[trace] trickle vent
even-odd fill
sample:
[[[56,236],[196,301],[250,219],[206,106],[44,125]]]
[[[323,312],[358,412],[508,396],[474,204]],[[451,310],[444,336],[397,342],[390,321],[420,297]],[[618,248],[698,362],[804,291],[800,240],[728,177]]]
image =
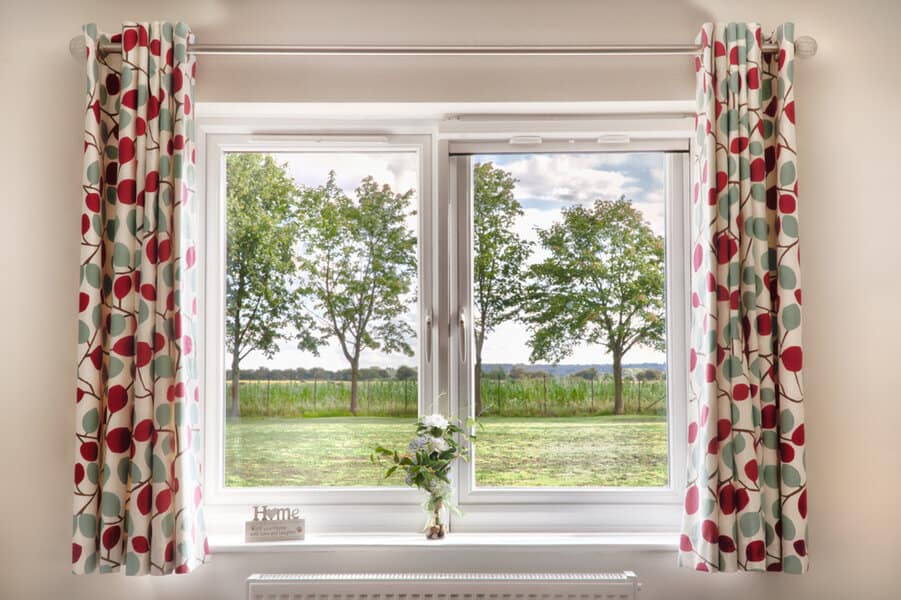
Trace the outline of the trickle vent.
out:
[[[464,573],[416,574],[387,573],[379,574],[256,574],[248,578],[248,600],[635,600],[640,587],[635,572],[624,571],[617,573],[564,573],[476,574]]]

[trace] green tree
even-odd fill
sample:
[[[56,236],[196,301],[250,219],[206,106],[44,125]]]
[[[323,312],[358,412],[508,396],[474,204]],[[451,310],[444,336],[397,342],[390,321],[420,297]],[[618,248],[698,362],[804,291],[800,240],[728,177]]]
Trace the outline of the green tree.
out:
[[[415,368],[404,365],[399,367],[398,367],[395,373],[395,379],[402,381],[407,380],[412,380],[417,378],[417,371]]]
[[[539,242],[548,257],[530,268],[530,281],[527,291],[527,309],[530,332],[531,360],[560,360],[570,354],[576,345],[584,342],[604,344],[612,356],[616,415],[624,412],[622,388],[622,359],[636,344],[662,349],[664,342],[664,242],[662,237],[655,235],[638,210],[624,198],[613,201],[596,200],[591,207],[574,206],[563,210],[562,220],[539,232]]]
[[[475,415],[482,414],[482,405],[480,380],[482,375],[482,351],[486,335],[501,323],[514,317],[520,305],[523,287],[524,265],[530,253],[529,243],[522,239],[515,231],[515,222],[523,213],[521,205],[515,198],[513,192],[516,181],[510,173],[489,163],[476,164],[474,171],[473,236],[473,304],[476,312],[473,327],[475,346],[474,374],[475,378]]]
[[[594,367],[589,367],[578,371],[571,374],[573,375],[571,376],[581,378],[587,380],[592,380],[597,379],[598,375],[598,370]]]
[[[661,372],[655,369],[644,369],[635,374],[636,380],[641,381],[655,381],[661,378]]]
[[[351,393],[350,410],[355,416],[359,412],[358,389],[361,352],[366,349],[414,354],[408,341],[415,332],[405,318],[408,310],[407,297],[413,286],[416,274],[416,239],[406,220],[416,213],[409,208],[415,191],[395,194],[388,185],[381,186],[371,177],[364,178],[351,200],[337,185],[335,173],[331,172],[325,185],[302,189],[298,203],[298,213],[301,223],[299,239],[302,249],[298,258],[304,309],[300,330],[310,325],[314,334],[301,340],[300,348],[314,351],[331,338],[335,338],[350,367]]]
[[[285,166],[277,164],[271,156],[257,153],[228,153],[226,159],[227,263],[226,268],[226,347],[231,356],[230,374],[232,386],[227,414],[232,417],[240,417],[239,387],[241,362],[251,351],[260,351],[269,358],[278,350],[278,343],[290,336],[290,325],[296,306],[296,296],[291,289],[294,274],[293,245],[299,228],[292,209],[297,189]]]

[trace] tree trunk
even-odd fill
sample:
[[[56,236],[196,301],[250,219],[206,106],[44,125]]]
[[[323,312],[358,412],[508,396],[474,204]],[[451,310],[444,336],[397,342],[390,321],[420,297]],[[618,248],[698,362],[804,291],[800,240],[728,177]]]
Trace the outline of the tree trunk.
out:
[[[474,368],[474,416],[477,418],[481,416],[483,408],[482,403],[481,383],[482,369],[481,357],[477,356]]]
[[[622,375],[622,354],[617,351],[612,352],[613,358],[614,397],[614,413],[618,415],[624,414],[623,390]]]
[[[359,369],[359,361],[357,359],[351,362],[351,391],[350,412],[355,416],[357,416],[359,412],[358,389]]]
[[[240,418],[241,414],[240,407],[240,392],[239,388],[240,380],[240,361],[238,351],[233,353],[231,369],[231,393],[230,406],[227,413],[230,418]]]

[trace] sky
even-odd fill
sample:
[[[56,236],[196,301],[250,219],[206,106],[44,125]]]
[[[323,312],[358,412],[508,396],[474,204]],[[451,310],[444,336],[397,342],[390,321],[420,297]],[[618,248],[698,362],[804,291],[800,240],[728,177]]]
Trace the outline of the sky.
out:
[[[514,193],[524,212],[515,228],[524,239],[534,241],[538,239],[535,229],[559,220],[561,208],[574,205],[589,205],[596,199],[617,199],[623,194],[641,210],[653,230],[661,236],[664,232],[664,155],[660,153],[609,153],[605,154],[523,154],[475,156],[472,163],[491,162],[511,172],[517,181]],[[418,156],[413,152],[323,152],[281,153],[273,155],[279,163],[286,163],[292,176],[300,185],[313,186],[324,184],[331,169],[336,172],[338,186],[351,197],[362,179],[371,174],[379,184],[387,184],[398,194],[413,189],[418,203]],[[242,368],[249,369],[265,366],[273,369],[319,367],[330,370],[347,369],[348,364],[336,343],[322,348],[318,357],[298,349],[288,340],[271,360],[254,351],[242,363]],[[528,331],[520,324],[506,322],[488,335],[483,348],[483,363],[529,363]],[[397,367],[401,365],[416,366],[416,357],[365,350],[361,358],[361,366]],[[603,364],[612,362],[604,346],[582,344],[562,364]],[[625,363],[665,362],[665,354],[638,346],[626,356]],[[411,325],[417,321],[417,311],[414,303],[405,318]],[[530,262],[542,260],[540,249],[533,252]],[[407,224],[417,231],[417,221],[413,216]]]

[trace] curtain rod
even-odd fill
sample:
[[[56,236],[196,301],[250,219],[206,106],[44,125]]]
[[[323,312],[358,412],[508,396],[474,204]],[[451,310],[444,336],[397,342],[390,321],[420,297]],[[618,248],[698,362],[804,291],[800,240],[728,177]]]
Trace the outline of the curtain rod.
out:
[[[191,44],[190,51],[196,55],[257,55],[374,56],[599,56],[608,55],[631,56],[691,56],[700,53],[702,46],[695,44],[618,45],[414,45],[271,45],[249,44],[196,44]],[[809,36],[801,36],[795,42],[796,55],[801,58],[809,58],[817,53],[817,41]],[[85,42],[82,36],[75,36],[70,42],[70,51],[78,60],[84,57]],[[121,43],[112,43],[99,44],[99,49],[102,54],[121,52]],[[773,52],[779,50],[776,43],[764,43],[763,52]]]

